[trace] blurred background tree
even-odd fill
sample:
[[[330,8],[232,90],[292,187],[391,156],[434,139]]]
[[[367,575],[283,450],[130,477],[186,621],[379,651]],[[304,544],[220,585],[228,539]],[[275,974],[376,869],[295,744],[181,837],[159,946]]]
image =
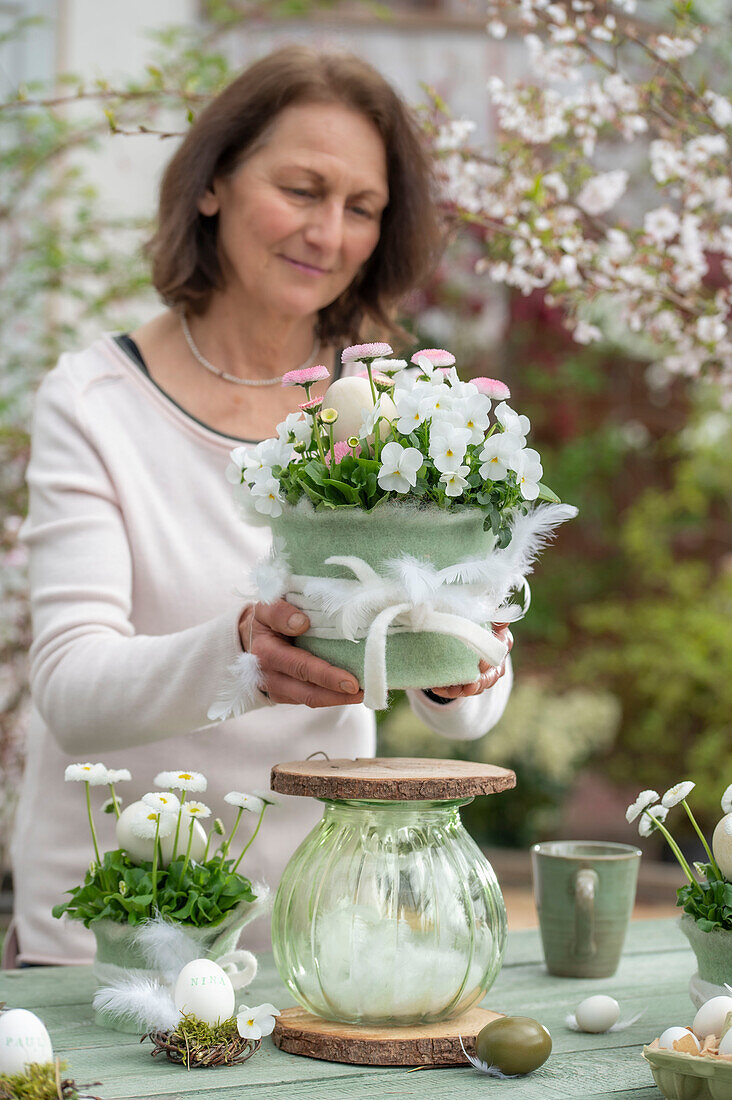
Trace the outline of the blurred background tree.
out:
[[[709,392],[655,375],[642,335],[619,331],[588,347],[574,344],[542,290],[525,295],[498,287],[478,272],[485,237],[479,227],[455,222],[448,250],[434,278],[406,302],[404,316],[418,343],[451,347],[464,375],[491,374],[509,382],[515,407],[527,413],[552,486],[581,512],[538,568],[530,614],[516,629],[515,691],[501,724],[478,743],[444,742],[420,727],[398,695],[379,720],[379,751],[403,755],[459,755],[514,766],[520,786],[508,799],[479,801],[468,810],[469,824],[480,841],[515,846],[570,829],[568,807],[589,771],[617,792],[617,805],[645,784],[660,789],[683,777],[699,782],[694,803],[708,824],[717,817],[719,794],[732,777],[729,492],[730,417]],[[259,3],[210,0],[140,40],[139,55],[118,57],[119,72],[94,73],[93,59],[86,54],[83,75],[54,61],[52,78],[25,74],[0,103],[0,288],[3,370],[0,386],[0,489],[3,610],[0,614],[0,867],[21,768],[28,701],[26,659],[30,636],[24,550],[16,538],[26,508],[24,483],[33,393],[40,379],[63,351],[81,347],[103,330],[128,330],[158,309],[139,249],[152,224],[155,174],[199,109],[253,57],[288,39],[360,49],[415,103],[429,103],[424,80],[452,107],[478,120],[477,138],[491,145],[496,119],[483,90],[487,74],[521,72],[523,43],[514,28],[501,43],[486,38],[483,7],[460,0],[358,4],[305,0]],[[60,26],[30,18],[3,27],[0,60],[50,49]],[[728,81],[730,51],[724,2],[686,5],[717,27],[708,52],[691,60]],[[614,820],[593,817],[593,834],[633,839],[619,812]],[[643,14],[661,26],[671,18],[672,4],[653,0]],[[136,203],[126,200],[135,183],[143,197]],[[429,131],[431,109],[422,113]]]

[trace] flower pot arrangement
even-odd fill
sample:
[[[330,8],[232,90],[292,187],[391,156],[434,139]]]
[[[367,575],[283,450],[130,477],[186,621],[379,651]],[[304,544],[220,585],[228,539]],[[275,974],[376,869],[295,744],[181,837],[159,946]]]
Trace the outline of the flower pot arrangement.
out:
[[[231,792],[224,799],[238,811],[228,836],[219,818],[207,834],[200,822],[212,816],[208,806],[187,796],[204,792],[208,783],[201,773],[181,771],[161,772],[155,779],[156,790],[122,810],[116,784],[132,779],[127,769],[110,770],[101,763],[70,764],[64,778],[84,783],[94,856],[83,883],[70,890],[71,899],[53,908],[53,916],[82,921],[95,935],[97,946],[94,969],[99,987],[95,1000],[98,1022],[126,1031],[145,1030],[146,1016],[137,1011],[141,989],[165,994],[184,965],[202,957],[218,961],[228,970],[237,989],[249,983],[256,973],[256,958],[249,952],[235,950],[242,928],[266,909],[269,891],[265,884],[253,884],[238,870],[243,858],[258,832],[271,796]],[[105,785],[111,794],[103,809],[116,816],[117,849],[100,853],[94,821],[91,790]],[[254,830],[238,859],[231,858],[230,849],[246,811],[258,816]]]
[[[306,611],[312,626],[295,643],[355,674],[364,688],[367,707],[385,708],[389,688],[421,688],[475,680],[480,657],[497,666],[507,653],[490,629],[491,621],[513,622],[525,613],[530,599],[526,579],[536,554],[557,526],[577,513],[543,484],[540,455],[526,444],[530,421],[508,406],[509,388],[495,379],[459,380],[451,353],[437,348],[415,353],[410,363],[392,358],[389,344],[366,344],[345,349],[342,360],[359,373],[333,381],[323,398],[310,396],[313,383],[329,376],[325,366],[290,372],[282,384],[302,386],[306,400],[278,426],[278,437],[232,451],[227,477],[235,486],[235,498],[248,523],[269,524],[274,535],[271,555],[254,572],[258,599],[270,603],[282,597]],[[244,707],[257,684],[257,658],[245,653],[230,670],[230,680],[208,715],[222,718]]]
[[[643,790],[625,814],[629,823],[638,820],[640,836],[648,836],[656,830],[661,832],[677,858],[687,880],[677,891],[677,904],[685,910],[679,924],[696,956],[698,969],[689,982],[690,997],[697,1008],[711,999],[732,993],[732,784],[723,793],[721,804],[724,815],[716,825],[710,846],[698,825],[686,799],[696,784],[686,781],[675,784],[660,799],[657,791]],[[706,852],[709,861],[690,865],[665,823],[670,810],[677,806],[683,807]]]

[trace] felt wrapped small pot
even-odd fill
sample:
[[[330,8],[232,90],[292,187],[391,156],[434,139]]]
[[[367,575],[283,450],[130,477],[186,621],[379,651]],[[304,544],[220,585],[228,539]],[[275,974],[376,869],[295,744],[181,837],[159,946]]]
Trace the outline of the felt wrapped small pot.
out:
[[[691,1000],[697,1009],[711,997],[728,995],[727,985],[732,985],[732,930],[716,929],[710,932],[704,931],[688,913],[680,917],[679,926],[687,938],[696,956],[697,970],[690,980],[689,989]]]
[[[438,577],[439,572],[469,560],[485,559],[495,546],[492,533],[483,529],[484,514],[478,509],[455,511],[386,504],[369,512],[354,507],[325,510],[290,508],[270,521],[277,547],[286,560],[292,578],[283,597],[304,609],[311,619],[311,630],[298,638],[295,643],[332,664],[352,672],[364,687],[368,647],[378,655],[388,689],[425,688],[471,682],[478,676],[480,656],[497,665],[505,658],[505,646],[492,635],[489,620],[474,617],[483,584],[462,583],[459,576],[445,584]],[[386,705],[379,690],[377,699],[366,699],[367,705]],[[332,585],[328,578],[345,583]]]

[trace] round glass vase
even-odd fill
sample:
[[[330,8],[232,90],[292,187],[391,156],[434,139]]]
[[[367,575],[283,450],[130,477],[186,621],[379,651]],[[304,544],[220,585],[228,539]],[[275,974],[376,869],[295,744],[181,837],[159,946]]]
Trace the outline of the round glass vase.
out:
[[[464,828],[459,811],[472,797],[425,801],[324,799],[324,816],[294,854],[284,872],[274,903],[272,930],[274,958],[281,977],[299,1004],[318,1016],[345,1023],[398,1026],[442,1021],[458,1016],[482,999],[500,971],[506,940],[506,907],[492,867]]]

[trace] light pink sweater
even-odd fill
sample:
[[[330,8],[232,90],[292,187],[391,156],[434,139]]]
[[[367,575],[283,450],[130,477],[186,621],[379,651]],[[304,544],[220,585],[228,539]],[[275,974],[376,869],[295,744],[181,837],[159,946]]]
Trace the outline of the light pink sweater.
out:
[[[64,769],[69,762],[101,759],[108,767],[129,767],[134,780],[118,789],[128,804],[150,789],[159,770],[201,770],[210,782],[204,800],[227,821],[226,791],[268,788],[271,765],[323,750],[331,757],[372,756],[375,743],[374,715],[362,705],[313,710],[293,705],[269,706],[263,697],[243,716],[213,725],[205,716],[230,663],[241,652],[237,624],[246,600],[233,594],[269,545],[269,528],[247,528],[239,519],[224,472],[234,440],[200,424],[164,395],[108,335],[83,352],[64,355],[42,384],[36,399],[31,460],[28,472],[31,505],[22,534],[29,548],[34,642],[29,656],[34,709],[12,849],[15,890],[15,923],[21,961],[87,963],[94,953],[93,936],[78,923],[55,920],[50,911],[81,878],[93,855],[82,786],[63,782]],[[286,798],[282,807],[270,811],[242,870],[275,886],[291,853],[322,812],[318,802],[306,798]],[[476,738],[491,728],[502,714],[511,684],[510,671],[492,690],[439,707],[420,692],[409,692],[412,708],[430,727],[450,738]],[[248,928],[243,946],[261,947],[268,943],[267,920]],[[102,849],[115,846],[112,816],[96,814]],[[99,804],[108,792],[103,787],[94,800]]]

